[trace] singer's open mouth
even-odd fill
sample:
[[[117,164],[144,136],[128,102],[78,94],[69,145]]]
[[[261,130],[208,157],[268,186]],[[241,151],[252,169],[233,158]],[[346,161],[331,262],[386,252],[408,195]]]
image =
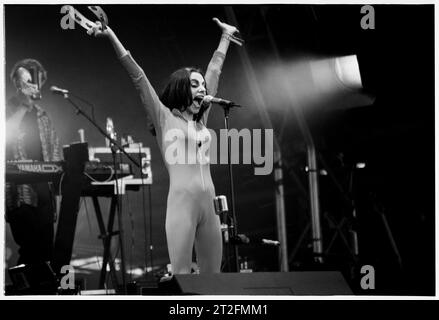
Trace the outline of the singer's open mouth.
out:
[[[200,102],[201,104],[202,99],[203,101],[204,95],[198,95],[194,97],[194,100]]]
[[[198,107],[201,106],[204,96],[200,95],[196,96],[193,99],[193,100]]]

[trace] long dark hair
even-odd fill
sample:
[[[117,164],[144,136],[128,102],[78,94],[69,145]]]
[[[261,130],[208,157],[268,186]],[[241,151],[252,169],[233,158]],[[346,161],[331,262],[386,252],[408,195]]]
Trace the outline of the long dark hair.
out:
[[[203,72],[200,69],[192,67],[185,67],[178,70],[171,74],[161,94],[160,99],[165,106],[171,110],[173,109],[177,109],[182,112],[186,110],[193,102],[191,88],[191,84],[190,77],[191,73],[196,72],[201,74],[204,80]],[[202,105],[199,112],[196,116],[194,120],[199,121],[207,108],[205,105]],[[207,88],[206,93],[207,95]]]

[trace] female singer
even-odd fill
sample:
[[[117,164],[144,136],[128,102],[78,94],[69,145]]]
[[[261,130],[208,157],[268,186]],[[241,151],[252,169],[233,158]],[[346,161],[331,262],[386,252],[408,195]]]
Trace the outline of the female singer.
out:
[[[89,34],[108,38],[114,47],[117,56],[129,75],[140,96],[142,103],[152,120],[156,133],[156,137],[170,177],[170,185],[167,202],[166,221],[166,232],[169,255],[173,274],[191,273],[192,251],[194,244],[200,273],[220,273],[222,256],[222,240],[219,217],[215,213],[213,203],[215,191],[210,172],[210,165],[207,157],[202,161],[184,163],[171,161],[170,145],[186,149],[184,153],[187,159],[202,159],[209,147],[211,137],[206,125],[210,105],[204,99],[207,94],[215,96],[222,67],[229,44],[237,28],[215,18],[213,19],[223,32],[217,49],[214,53],[204,76],[198,68],[181,68],[172,74],[160,97],[156,93],[145,74],[119,40],[113,30],[107,26],[104,31],[98,21],[97,26],[87,32]],[[169,140],[169,134],[176,131],[184,133]]]

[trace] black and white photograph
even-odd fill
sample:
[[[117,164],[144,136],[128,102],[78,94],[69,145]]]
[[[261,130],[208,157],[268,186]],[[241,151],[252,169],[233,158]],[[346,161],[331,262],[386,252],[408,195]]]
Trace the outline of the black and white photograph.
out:
[[[302,297],[436,297],[435,138],[435,5],[431,4],[338,4],[292,3],[191,3],[3,4],[4,98],[3,173],[3,295],[10,297],[39,296],[79,298],[136,297],[219,297],[236,296],[249,299],[265,296],[282,299]],[[168,308],[167,313],[175,319],[219,315],[268,315],[264,300],[225,308]]]

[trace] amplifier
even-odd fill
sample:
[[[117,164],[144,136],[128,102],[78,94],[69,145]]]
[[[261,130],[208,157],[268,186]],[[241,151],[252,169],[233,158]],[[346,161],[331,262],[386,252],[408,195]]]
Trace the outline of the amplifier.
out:
[[[127,163],[131,165],[132,171],[132,175],[123,178],[123,183],[126,185],[145,185],[152,184],[151,156],[150,152],[150,148],[139,146],[132,146],[124,148],[125,152],[127,153],[140,164],[142,168],[137,167],[125,154],[119,151],[115,152],[115,161],[118,163]],[[112,163],[113,161],[113,154],[111,148],[107,147],[97,147],[95,148],[89,148],[89,160],[94,161]],[[110,182],[110,184],[114,184],[114,182]]]

